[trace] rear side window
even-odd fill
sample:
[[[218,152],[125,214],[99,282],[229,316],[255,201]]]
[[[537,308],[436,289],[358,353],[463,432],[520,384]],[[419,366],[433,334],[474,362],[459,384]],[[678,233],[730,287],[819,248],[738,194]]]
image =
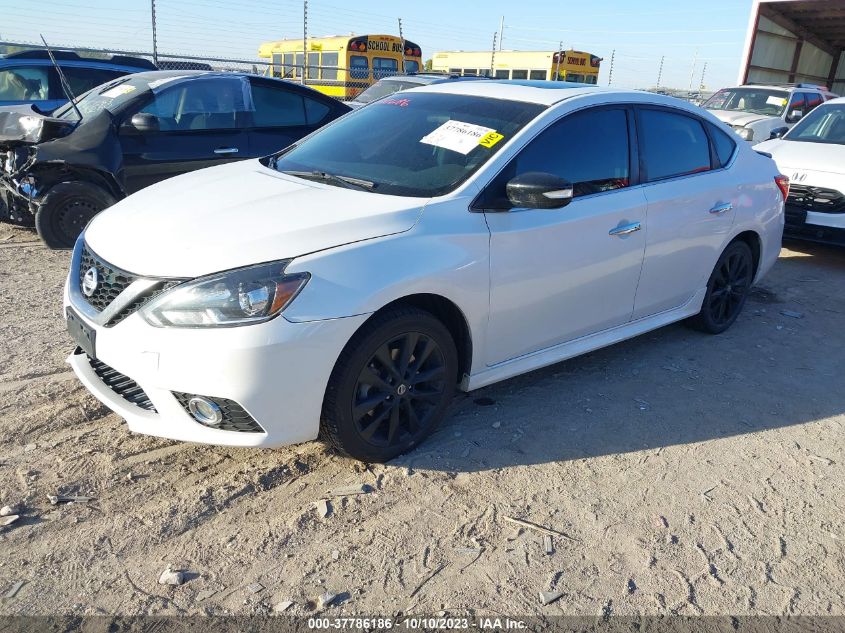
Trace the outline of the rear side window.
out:
[[[0,100],[15,101],[31,101],[48,99],[48,75],[49,67],[23,67],[0,70]]]
[[[506,209],[512,206],[507,197],[506,183],[516,176],[531,172],[546,172],[565,179],[572,183],[575,197],[604,192],[629,186],[629,137],[626,111],[622,109],[598,109],[576,113],[565,117],[542,132],[524,148],[494,180],[485,191],[476,206],[489,209]]]
[[[720,168],[726,166],[732,157],[736,147],[736,143],[727,132],[720,129],[714,125],[708,124],[708,125]]]
[[[701,123],[696,119],[688,116],[660,110],[642,109],[639,113],[639,137],[647,182],[708,171],[711,167],[709,142]]]
[[[252,84],[252,95],[254,108],[253,117],[253,125],[258,128],[271,127],[306,126],[306,117],[303,97],[295,92],[284,89],[258,84]]]

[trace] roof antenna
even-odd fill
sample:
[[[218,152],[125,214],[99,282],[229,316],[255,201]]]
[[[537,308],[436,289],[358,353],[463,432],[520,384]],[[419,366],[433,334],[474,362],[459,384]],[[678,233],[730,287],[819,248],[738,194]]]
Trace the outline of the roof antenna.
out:
[[[59,76],[63,91],[70,102],[80,121],[84,119],[75,102],[75,97],[72,92],[64,74],[60,67],[57,63],[52,51],[42,34],[40,34],[41,39],[47,51],[52,63],[56,70]]]

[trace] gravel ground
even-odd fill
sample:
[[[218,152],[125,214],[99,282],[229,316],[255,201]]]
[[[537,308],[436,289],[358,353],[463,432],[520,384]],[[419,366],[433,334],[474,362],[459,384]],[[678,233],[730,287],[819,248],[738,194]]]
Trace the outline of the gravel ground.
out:
[[[418,450],[387,465],[367,466],[334,454],[317,442],[270,451],[194,446],[135,435],[83,389],[63,362],[72,345],[61,318],[60,293],[70,254],[44,250],[31,233],[0,224],[0,504],[16,507],[21,519],[0,529],[0,614],[106,614],[267,613],[282,601],[292,601],[288,614],[414,613],[535,614],[845,614],[843,499],[845,495],[845,363],[843,353],[845,302],[845,250],[792,242],[750,300],[736,325],[723,336],[705,336],[678,325],[457,398],[441,430]],[[367,494],[330,497],[325,518],[316,503],[339,486],[366,485]],[[508,522],[510,516],[557,531],[547,553],[543,533]],[[159,576],[166,567],[187,572],[182,586],[159,585]],[[51,505],[48,494],[94,496],[90,502]],[[338,595],[329,607],[319,605],[325,592]],[[541,606],[541,590],[557,600]]]

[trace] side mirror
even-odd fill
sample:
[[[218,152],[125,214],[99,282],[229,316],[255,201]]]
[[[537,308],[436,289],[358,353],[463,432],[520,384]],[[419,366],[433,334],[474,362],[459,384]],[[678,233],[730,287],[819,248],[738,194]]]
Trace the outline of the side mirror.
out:
[[[146,133],[157,132],[160,130],[160,126],[158,118],[151,114],[147,113],[138,113],[133,115],[130,121],[126,127],[137,132]]]
[[[794,123],[800,120],[804,115],[802,110],[795,109],[790,111],[786,119],[787,123]]]
[[[786,127],[779,127],[772,130],[770,134],[770,139],[775,139],[783,137],[786,132],[790,129]]]
[[[506,186],[507,197],[514,206],[520,208],[552,209],[561,208],[569,204],[573,197],[573,185],[568,181],[548,173],[538,172],[529,172],[511,179]]]

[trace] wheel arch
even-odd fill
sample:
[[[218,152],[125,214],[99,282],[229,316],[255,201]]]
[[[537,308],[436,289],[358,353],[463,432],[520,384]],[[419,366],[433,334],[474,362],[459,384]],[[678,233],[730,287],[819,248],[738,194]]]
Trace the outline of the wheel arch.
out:
[[[458,352],[458,372],[459,382],[463,383],[463,377],[469,375],[471,371],[473,354],[473,344],[471,330],[467,319],[463,311],[451,300],[442,295],[431,293],[416,293],[395,299],[378,309],[361,325],[359,329],[366,327],[373,317],[400,306],[411,306],[429,312],[442,322],[452,336]]]
[[[751,250],[753,261],[753,279],[756,280],[760,266],[763,244],[761,236],[755,230],[746,230],[736,235],[725,247],[726,248],[731,244],[738,241],[745,242]]]

